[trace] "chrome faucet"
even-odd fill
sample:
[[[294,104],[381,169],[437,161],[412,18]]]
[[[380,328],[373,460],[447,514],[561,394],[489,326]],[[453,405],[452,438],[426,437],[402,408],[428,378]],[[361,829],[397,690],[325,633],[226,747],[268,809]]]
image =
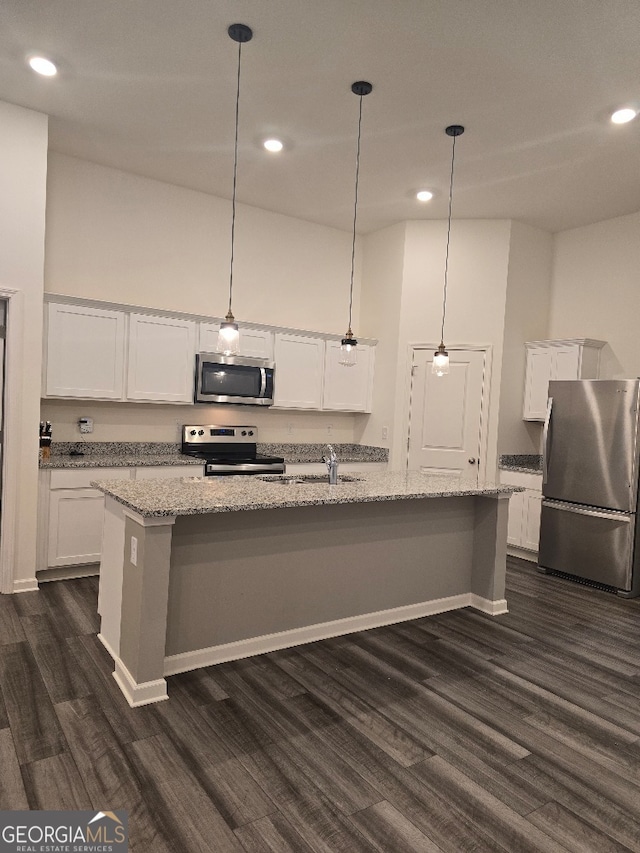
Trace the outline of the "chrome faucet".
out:
[[[329,456],[323,456],[323,460],[327,467],[329,479],[329,484],[337,484],[338,480],[338,461],[333,446],[329,444],[327,446],[329,450]]]

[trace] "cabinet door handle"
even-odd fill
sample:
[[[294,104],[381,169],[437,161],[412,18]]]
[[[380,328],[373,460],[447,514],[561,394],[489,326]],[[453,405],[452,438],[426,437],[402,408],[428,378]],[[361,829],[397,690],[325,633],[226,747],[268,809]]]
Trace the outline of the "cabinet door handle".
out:
[[[477,461],[475,457],[470,457],[468,460],[469,464],[476,464]]]

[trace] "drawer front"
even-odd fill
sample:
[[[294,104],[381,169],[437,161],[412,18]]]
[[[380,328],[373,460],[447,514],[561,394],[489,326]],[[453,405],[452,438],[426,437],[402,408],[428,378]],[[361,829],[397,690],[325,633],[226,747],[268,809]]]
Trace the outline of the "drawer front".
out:
[[[71,469],[51,469],[50,484],[50,490],[64,489],[83,488],[89,488],[91,481],[113,479],[131,479],[131,469],[124,467],[115,467],[113,468],[93,468]]]

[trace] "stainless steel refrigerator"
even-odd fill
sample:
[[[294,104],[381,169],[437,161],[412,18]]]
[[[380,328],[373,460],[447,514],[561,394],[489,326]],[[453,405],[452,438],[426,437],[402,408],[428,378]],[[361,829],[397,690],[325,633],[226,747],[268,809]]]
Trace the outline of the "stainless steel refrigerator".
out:
[[[640,540],[637,511],[639,467],[639,437],[640,380],[550,381],[547,415],[543,431],[543,494],[538,563],[540,571],[553,570],[611,586],[622,596],[635,598],[640,592]]]

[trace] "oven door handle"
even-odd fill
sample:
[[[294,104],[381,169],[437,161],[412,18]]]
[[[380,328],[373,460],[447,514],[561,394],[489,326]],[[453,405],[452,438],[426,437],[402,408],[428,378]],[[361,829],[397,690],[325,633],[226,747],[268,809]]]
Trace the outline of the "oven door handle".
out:
[[[259,396],[260,398],[264,398],[266,395],[267,378],[266,373],[266,369],[263,367],[260,368],[261,382]]]

